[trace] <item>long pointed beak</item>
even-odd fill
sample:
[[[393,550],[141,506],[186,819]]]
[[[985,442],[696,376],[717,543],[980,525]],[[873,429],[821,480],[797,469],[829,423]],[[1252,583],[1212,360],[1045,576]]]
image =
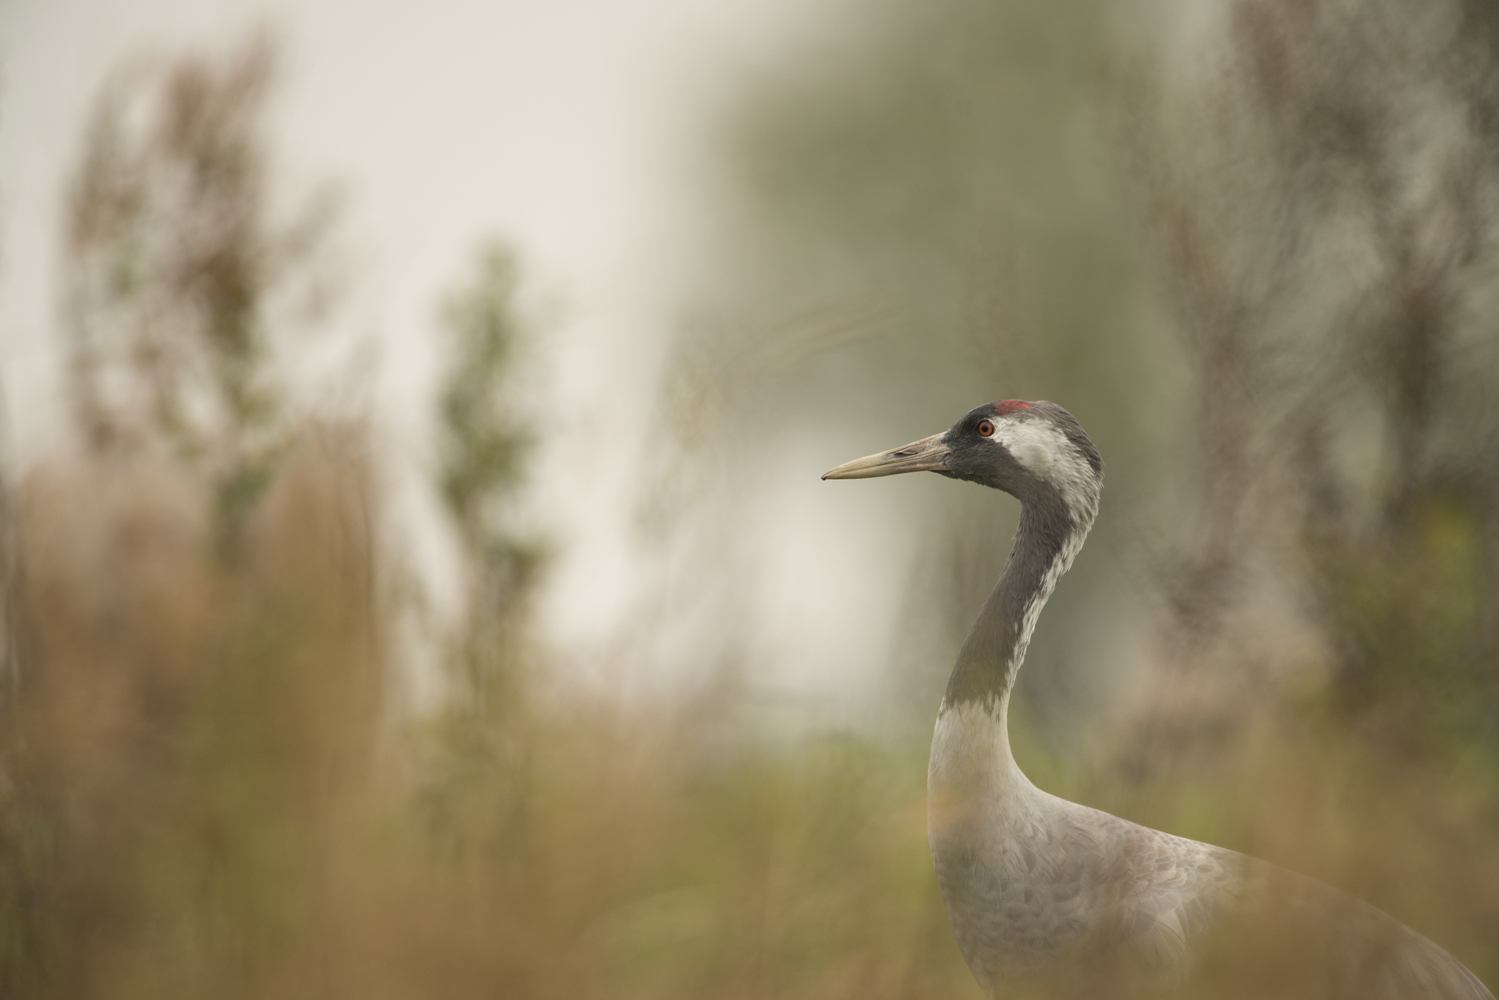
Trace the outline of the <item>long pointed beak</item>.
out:
[[[947,471],[946,460],[950,451],[944,440],[944,434],[937,434],[911,443],[900,448],[875,454],[840,465],[824,474],[821,479],[855,479],[872,478],[919,471]]]

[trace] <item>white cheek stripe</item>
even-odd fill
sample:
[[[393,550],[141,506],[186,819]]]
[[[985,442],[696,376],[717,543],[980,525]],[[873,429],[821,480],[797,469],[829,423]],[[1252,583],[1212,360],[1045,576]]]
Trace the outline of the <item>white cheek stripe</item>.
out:
[[[1097,493],[1089,463],[1062,431],[1043,420],[1022,418],[995,423],[995,433],[987,440],[1005,447],[1026,471],[1058,488],[1076,523],[1090,526],[1097,510]],[[1070,565],[1070,555],[1065,562]]]

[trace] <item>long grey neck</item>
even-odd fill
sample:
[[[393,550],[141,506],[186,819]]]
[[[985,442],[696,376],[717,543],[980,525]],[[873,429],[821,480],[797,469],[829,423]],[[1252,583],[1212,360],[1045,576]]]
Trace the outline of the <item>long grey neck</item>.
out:
[[[1025,503],[1009,559],[996,585],[965,640],[949,680],[941,711],[975,702],[1002,721],[1008,706],[1009,694],[1020,665],[1023,661],[1039,612],[1080,549],[1093,520],[1091,510],[1078,518],[1057,504]]]

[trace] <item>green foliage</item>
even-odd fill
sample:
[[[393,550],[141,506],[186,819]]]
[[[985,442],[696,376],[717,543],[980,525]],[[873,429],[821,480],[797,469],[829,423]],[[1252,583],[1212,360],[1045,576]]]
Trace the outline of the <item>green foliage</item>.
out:
[[[1343,539],[1325,539],[1312,550],[1324,613],[1339,643],[1336,673],[1332,679],[1338,709],[1368,727],[1370,736],[1420,756],[1451,757],[1477,739],[1490,754],[1499,754],[1495,721],[1499,716],[1498,652],[1488,631],[1488,615],[1496,600],[1485,560],[1485,517],[1468,506],[1430,495],[1412,515],[1408,530],[1381,534],[1359,545]]]
[[[526,537],[515,524],[518,502],[534,437],[517,373],[524,359],[526,341],[516,302],[518,268],[513,253],[496,243],[480,252],[470,284],[451,296],[443,313],[451,340],[451,354],[439,401],[442,465],[438,477],[443,499],[460,542],[467,588],[465,614],[454,651],[462,692],[459,703],[490,721],[508,709],[505,702],[517,698],[529,600],[544,562],[545,548],[537,539]]]
[[[496,506],[521,483],[530,432],[503,390],[513,378],[520,331],[514,303],[518,269],[512,253],[496,244],[481,252],[471,286],[451,297],[444,315],[453,340],[452,356],[439,408],[446,442],[441,480],[444,499],[465,542],[477,553],[490,549],[501,532],[494,523]]]

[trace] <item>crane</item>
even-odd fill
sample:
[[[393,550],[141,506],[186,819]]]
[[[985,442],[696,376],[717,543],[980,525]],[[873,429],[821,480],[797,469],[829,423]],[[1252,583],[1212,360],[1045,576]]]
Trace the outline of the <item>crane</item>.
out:
[[[1006,724],[1011,693],[1040,611],[1081,548],[1097,514],[1103,471],[1100,453],[1069,411],[1049,401],[1004,400],[975,407],[947,431],[838,466],[822,479],[858,479],[925,471],[998,489],[1021,501],[1021,517],[1007,564],[961,648],[937,716],[928,772],[928,836],[937,877],[961,954],[989,997],[1312,997],[1342,1000],[1495,1000],[1478,979],[1440,947],[1374,907],[1327,885],[1239,853],[1154,830],[1043,792],[1026,778],[1012,756]]]

